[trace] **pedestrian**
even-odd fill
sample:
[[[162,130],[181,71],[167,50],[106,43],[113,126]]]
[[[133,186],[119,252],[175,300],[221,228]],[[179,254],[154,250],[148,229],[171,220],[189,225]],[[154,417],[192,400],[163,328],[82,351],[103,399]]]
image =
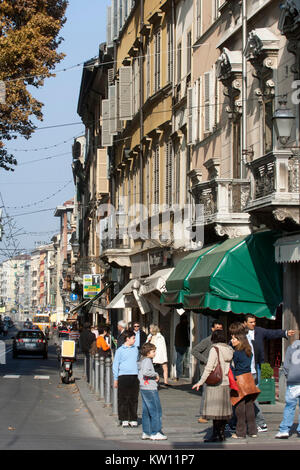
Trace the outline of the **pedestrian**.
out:
[[[212,346],[211,335],[205,338],[193,348],[191,352],[194,357],[198,360],[199,366],[200,378],[204,371],[208,358],[211,347]],[[205,423],[209,422],[203,417],[203,409],[207,385],[204,383],[201,390],[200,412],[200,416],[198,420],[199,423]],[[223,324],[218,320],[214,320],[211,327],[211,332],[219,330],[223,330]]]
[[[93,325],[91,329],[92,333],[94,333],[97,340],[98,335],[99,335],[97,326]]]
[[[231,368],[238,385],[238,391],[235,395],[231,397],[231,401],[235,409],[235,415],[237,420],[236,425],[236,433],[232,434],[232,438],[245,438],[248,430],[249,437],[257,438],[257,429],[255,417],[254,401],[260,392],[256,386],[253,376],[251,372],[252,350],[245,334],[237,334],[231,336],[231,343],[234,348],[233,361]]]
[[[123,333],[124,339],[124,344],[117,349],[113,362],[114,387],[118,389],[118,414],[122,427],[137,427],[138,425],[137,417],[138,399],[139,390],[138,369],[137,363],[139,351],[135,344],[135,332],[127,330]]]
[[[164,336],[162,335],[158,326],[154,324],[151,324],[149,329],[150,333],[147,338],[147,342],[150,342],[156,346],[156,352],[154,357],[153,362],[156,372],[160,373],[160,369],[162,369],[163,375],[163,385],[166,387],[172,387],[168,382],[168,361],[166,344]]]
[[[206,381],[211,372],[214,371],[218,363],[218,354],[216,348],[218,348],[220,365],[222,370],[222,379],[219,385],[207,385],[207,391],[204,398],[203,417],[208,420],[213,419],[213,429],[212,436],[204,440],[204,442],[220,442],[225,441],[225,428],[227,421],[231,418],[232,412],[232,407],[230,397],[230,391],[228,375],[233,355],[233,350],[230,346],[226,344],[226,339],[223,330],[216,330],[212,333],[211,338],[212,346],[210,350],[207,362],[199,382],[195,384],[192,388],[198,390]]]
[[[254,353],[252,360],[252,372],[257,385],[259,388],[261,369],[261,364],[264,363],[264,339],[268,340],[282,338],[288,339],[287,338],[295,334],[295,330],[268,329],[256,326],[256,317],[251,314],[247,314],[245,318],[244,325],[246,329],[246,332],[249,343],[252,344]],[[256,420],[258,432],[267,432],[268,430],[264,417],[256,399],[255,404],[255,408]]]
[[[141,359],[138,364],[139,373],[138,374],[140,386],[140,391],[142,398],[142,426],[143,430],[142,439],[144,440],[148,439],[155,440],[166,440],[167,436],[162,433],[162,412],[158,389],[159,376],[155,371],[153,364],[153,359],[156,352],[156,346],[150,343],[145,343],[141,349]]]
[[[111,349],[108,343],[105,339],[108,333],[108,328],[104,326],[98,328],[98,336],[96,340],[96,344],[98,352],[101,358],[102,357],[111,357]]]
[[[124,320],[120,320],[117,325],[118,332],[117,341],[117,348],[118,348],[124,344],[124,340],[125,340],[124,336],[125,330],[127,326],[126,322]]]
[[[188,319],[185,313],[180,316],[180,320],[176,327],[175,332],[175,339],[176,361],[176,380],[178,381],[182,374],[183,364],[183,360],[186,353],[189,347],[190,343],[188,328]]]
[[[147,335],[146,334],[140,327],[140,323],[138,322],[134,322],[133,325],[133,330],[135,333],[135,339],[136,337],[135,343],[136,347],[140,350],[142,346],[146,343],[147,339]]]
[[[285,375],[287,383],[285,398],[285,406],[282,420],[279,427],[279,432],[274,436],[278,439],[288,439],[290,435],[290,431],[293,424],[297,403],[299,404],[299,409],[300,411],[300,340],[296,340],[287,348],[283,367],[283,371]],[[300,412],[299,410],[297,433],[298,437],[300,437]]]
[[[80,334],[79,340],[80,348],[82,352],[85,356],[85,366],[87,378],[88,383],[90,378],[89,376],[90,366],[89,368],[90,362],[90,349],[92,345],[96,340],[95,334],[91,332],[90,327],[90,323],[86,322],[85,322],[83,326],[83,328]]]

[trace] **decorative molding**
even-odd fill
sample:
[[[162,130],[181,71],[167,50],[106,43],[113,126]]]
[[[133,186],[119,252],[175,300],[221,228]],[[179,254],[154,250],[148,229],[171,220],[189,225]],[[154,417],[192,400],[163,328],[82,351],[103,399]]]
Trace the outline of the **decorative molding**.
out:
[[[230,114],[230,118],[240,117],[242,110],[241,104],[239,100],[242,88],[242,55],[241,51],[231,51],[227,48],[223,48],[222,52],[217,62],[217,76],[224,86],[224,95],[228,97],[230,101],[230,105],[226,107],[226,111]]]
[[[221,237],[226,236],[231,239],[249,235],[251,232],[249,224],[239,225],[225,225],[217,224],[215,227],[215,231],[217,235]]]
[[[299,209],[295,208],[279,208],[272,211],[273,214],[275,219],[276,220],[280,222],[285,222],[287,218],[298,224],[300,223]]]

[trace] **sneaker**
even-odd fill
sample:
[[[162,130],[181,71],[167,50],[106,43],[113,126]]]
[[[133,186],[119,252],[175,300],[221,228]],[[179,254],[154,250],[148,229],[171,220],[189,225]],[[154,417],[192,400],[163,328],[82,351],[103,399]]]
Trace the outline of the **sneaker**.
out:
[[[257,426],[258,433],[259,432],[267,432],[268,430],[267,425],[265,424],[261,426]]]
[[[143,433],[141,439],[144,440],[151,439],[151,436],[145,433]]]
[[[288,439],[289,437],[289,432],[283,432],[279,431],[275,436],[275,438],[280,439]]]
[[[129,422],[127,421],[122,421],[122,427],[124,428],[129,427]]]
[[[150,439],[153,440],[167,440],[167,436],[163,435],[163,434],[158,432],[157,434],[153,435],[150,436]]]
[[[251,438],[257,438],[257,434],[253,434],[248,436]]]
[[[130,421],[129,424],[131,427],[137,427],[138,426],[138,422],[136,421]]]
[[[237,435],[235,432],[231,437],[235,439],[245,439],[246,436],[237,436]]]

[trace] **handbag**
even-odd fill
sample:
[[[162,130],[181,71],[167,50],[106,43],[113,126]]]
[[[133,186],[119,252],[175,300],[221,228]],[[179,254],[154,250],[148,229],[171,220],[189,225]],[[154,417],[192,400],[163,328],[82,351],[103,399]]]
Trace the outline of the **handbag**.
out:
[[[218,362],[217,365],[214,370],[210,373],[205,382],[206,382],[206,384],[211,386],[213,385],[217,385],[222,382],[223,375],[219,357],[219,351],[217,347],[215,347],[217,354],[218,358]]]
[[[238,387],[237,383],[234,377],[234,375],[231,368],[229,368],[229,371],[228,376],[230,389],[233,390],[237,391],[239,390]]]

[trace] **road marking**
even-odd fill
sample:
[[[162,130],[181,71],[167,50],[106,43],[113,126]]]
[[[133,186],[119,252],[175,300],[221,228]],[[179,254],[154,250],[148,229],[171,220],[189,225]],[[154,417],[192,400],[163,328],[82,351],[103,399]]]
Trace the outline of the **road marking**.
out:
[[[15,379],[20,378],[20,375],[6,375],[2,377],[4,378],[8,378],[11,379],[9,378]]]
[[[38,375],[34,376],[34,379],[37,380],[49,380],[50,378],[50,376],[45,376]]]

